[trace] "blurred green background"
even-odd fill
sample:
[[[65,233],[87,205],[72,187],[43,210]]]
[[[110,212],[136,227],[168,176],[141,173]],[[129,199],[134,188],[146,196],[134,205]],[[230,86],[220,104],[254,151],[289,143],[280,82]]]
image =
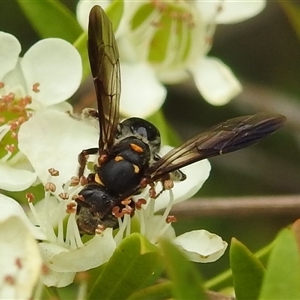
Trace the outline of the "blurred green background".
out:
[[[288,195],[300,195],[300,153],[299,149],[300,117],[300,43],[294,26],[283,2],[270,1],[263,12],[253,18],[238,24],[218,26],[210,55],[219,58],[230,67],[243,84],[244,92],[226,106],[214,107],[208,104],[201,98],[192,81],[176,86],[168,86],[168,97],[162,109],[167,119],[183,140],[185,140],[219,122],[231,117],[263,111],[277,112],[286,116],[288,120],[284,129],[255,146],[221,157],[211,159],[212,169],[210,177],[198,194],[197,201],[201,198],[217,197],[226,201],[227,197],[260,196],[281,195],[287,198],[288,206]],[[201,216],[201,210],[198,217],[191,218],[178,216],[178,222],[174,225],[178,234],[187,230],[203,228],[222,236],[228,243],[233,236],[244,242],[253,252],[270,243],[279,229],[291,223],[300,216],[300,196],[298,205],[291,214],[279,211],[268,214],[264,213],[248,214],[244,212],[239,215],[235,214],[220,216],[213,213],[209,216]],[[13,34],[21,41],[23,54],[39,38],[22,13],[16,1],[0,0],[0,30]],[[228,254],[212,265],[203,265],[199,266],[205,277],[209,277],[228,267]],[[93,92],[90,79],[75,96],[77,101],[85,100],[84,104],[78,102],[78,107],[95,105],[84,97],[87,92]],[[63,1],[74,13],[77,1]],[[293,1],[294,11],[300,10],[300,5]]]

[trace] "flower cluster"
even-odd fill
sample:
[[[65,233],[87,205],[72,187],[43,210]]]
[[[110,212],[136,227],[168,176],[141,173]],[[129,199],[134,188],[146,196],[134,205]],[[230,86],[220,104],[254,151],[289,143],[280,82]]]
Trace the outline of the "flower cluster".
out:
[[[196,230],[176,237],[172,224],[176,220],[170,213],[172,205],[190,198],[198,191],[209,176],[210,163],[204,160],[182,169],[187,176],[187,180],[175,183],[174,189],[162,192],[155,200],[150,198],[147,188],[134,200],[137,208],[132,220],[128,214],[119,219],[119,230],[114,232],[110,227],[96,233],[88,239],[81,238],[76,221],[76,203],[74,199],[82,187],[76,177],[78,156],[82,149],[94,148],[98,143],[99,130],[93,123],[73,116],[71,106],[67,101],[79,87],[82,77],[82,67],[80,55],[72,45],[61,39],[53,38],[41,40],[30,48],[23,57],[19,57],[21,50],[20,44],[14,36],[0,31],[0,113],[0,189],[7,191],[25,191],[31,186],[33,193],[26,193],[29,209],[27,214],[14,198],[0,194],[0,262],[1,298],[29,298],[37,281],[48,286],[64,287],[72,283],[76,273],[97,267],[108,261],[121,241],[132,232],[132,225],[154,245],[158,245],[161,236],[168,238],[185,252],[191,261],[210,262],[219,258],[226,251],[227,243],[217,236],[204,230]],[[120,50],[123,58],[121,67],[123,84],[121,110],[124,115],[151,115],[161,106],[167,93],[162,83],[179,83],[191,73],[203,96],[211,103],[219,105],[225,103],[240,91],[240,86],[228,67],[216,59],[206,57],[210,48],[216,24],[231,20],[240,21],[257,13],[262,9],[264,2],[259,1],[239,19],[229,14],[231,3],[221,0],[219,5],[196,2],[177,1],[165,3],[159,1],[143,2],[124,1],[124,12],[117,34]],[[104,1],[80,1],[78,5],[78,18],[86,22],[85,11],[89,11],[89,6]],[[41,200],[35,194],[37,184],[44,186],[44,195]],[[162,147],[160,155],[166,153],[170,148]],[[163,39],[167,42],[157,47],[159,39]],[[138,105],[142,97],[144,105]],[[142,17],[147,10],[148,18]],[[156,213],[163,209],[162,216]]]
[[[65,101],[72,96],[79,86],[82,75],[82,65],[80,55],[72,45],[62,39],[52,38],[41,40],[30,48],[21,59],[19,55],[21,51],[21,46],[18,40],[12,35],[4,32],[0,32],[0,41],[1,45],[0,56],[1,71],[0,72],[0,141],[3,146],[0,150],[0,188],[5,190],[16,191],[20,191],[25,189],[32,185],[37,179],[36,174],[22,153],[18,151],[18,146],[17,139],[20,126],[30,118],[34,113],[47,109],[53,109],[63,111],[71,111],[73,107]]]
[[[124,1],[124,11],[116,34],[118,46],[121,56],[121,65],[123,84],[121,110],[124,115],[138,115],[142,117],[146,117],[152,114],[163,104],[165,97],[165,92],[162,84],[173,84],[182,82],[192,75],[196,86],[205,100],[214,105],[224,105],[241,92],[241,85],[228,66],[218,59],[207,55],[211,48],[217,24],[224,24],[241,22],[258,14],[265,7],[265,1],[243,2],[221,1]],[[77,7],[77,15],[79,23],[86,29],[89,11],[96,4],[108,9],[111,1],[94,0],[90,1],[80,0]],[[141,97],[143,98],[143,106],[139,105]]]

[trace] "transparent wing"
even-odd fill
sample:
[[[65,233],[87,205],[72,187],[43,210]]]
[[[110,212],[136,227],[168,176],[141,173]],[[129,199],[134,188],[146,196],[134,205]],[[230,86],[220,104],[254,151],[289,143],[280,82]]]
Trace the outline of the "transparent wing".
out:
[[[207,131],[199,134],[189,140],[179,147],[175,148],[169,152],[159,160],[152,165],[146,172],[145,177],[153,180],[157,180],[161,178],[165,175],[173,171],[203,159],[231,152],[247,147],[256,143],[260,140],[276,131],[281,127],[282,127],[286,119],[282,115],[259,113],[254,115],[238,117],[236,118],[230,119],[211,128]]]
[[[90,12],[88,34],[88,52],[91,70],[95,87],[97,99],[99,123],[100,127],[99,148],[99,154],[105,152],[111,148],[113,144],[119,119],[119,109],[121,82],[120,77],[119,55],[113,31],[112,25],[102,8],[99,6],[94,6]]]

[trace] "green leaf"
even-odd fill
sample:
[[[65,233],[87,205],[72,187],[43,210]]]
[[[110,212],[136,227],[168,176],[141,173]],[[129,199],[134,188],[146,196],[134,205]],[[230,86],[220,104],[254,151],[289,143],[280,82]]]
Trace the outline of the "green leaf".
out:
[[[262,283],[265,270],[261,262],[240,242],[234,238],[233,238],[231,242],[230,251],[230,263],[232,271],[234,284],[235,292],[237,299],[258,299]]]
[[[184,254],[174,245],[170,242],[166,240],[162,240],[160,245],[164,255],[163,259],[166,265],[167,273],[172,282],[172,288],[173,296],[177,299],[190,299],[188,300],[196,299],[194,300],[206,299],[205,293],[201,277],[194,265],[188,261]]]
[[[278,235],[274,243],[274,247],[270,255],[268,263],[267,270],[265,275],[261,292],[259,299],[283,299],[281,300],[290,299],[300,299],[300,258],[296,240],[294,234],[288,229],[284,229]]]
[[[87,32],[83,32],[77,39],[73,44],[80,54],[81,55],[83,72],[82,77],[82,81],[84,81],[90,74],[91,73],[89,61],[87,47]]]
[[[168,299],[172,297],[171,289],[172,287],[171,282],[167,281],[162,283],[150,286],[146,288],[140,290],[136,292],[130,297],[129,296],[128,300],[142,300],[146,299],[149,300]]]
[[[114,32],[116,32],[117,29],[119,25],[123,14],[124,8],[124,2],[120,0],[116,0],[112,2],[108,8],[107,6],[106,13],[108,17],[112,23]]]
[[[152,244],[140,234],[134,233],[124,239],[120,245],[118,246],[113,255],[104,267],[102,272],[89,294],[87,299],[97,299],[101,298],[101,300],[108,299],[115,299],[119,300],[126,299],[144,283],[152,274],[158,266],[159,258],[159,252],[157,247]]]
[[[294,29],[299,39],[300,39],[300,8],[298,3],[294,3],[290,1],[278,1],[278,2],[281,6],[285,12],[287,16],[290,23]]]
[[[60,2],[56,0],[30,1],[18,0],[19,5],[28,19],[31,24],[41,38],[58,37],[66,40],[72,43],[75,41],[82,32],[82,30],[75,17],[67,7]]]

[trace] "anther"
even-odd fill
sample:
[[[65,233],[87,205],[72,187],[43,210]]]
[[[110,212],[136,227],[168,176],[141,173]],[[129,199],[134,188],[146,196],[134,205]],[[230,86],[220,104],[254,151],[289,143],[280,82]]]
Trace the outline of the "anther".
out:
[[[63,192],[58,195],[62,200],[66,200],[70,197],[69,196],[67,193],[63,193]]]
[[[40,83],[35,83],[34,85],[33,83],[32,90],[32,91],[37,93],[40,92],[39,86],[40,88]]]
[[[132,200],[131,200],[130,196],[129,198],[127,198],[121,201],[121,204],[125,206],[130,204]]]
[[[6,145],[5,148],[6,151],[12,153],[15,151],[15,145],[13,144],[9,145]]]
[[[120,213],[120,208],[118,206],[114,206],[116,207],[113,207],[112,211],[112,215],[116,217],[116,218],[120,218],[123,217],[124,214],[121,212]]]
[[[72,177],[71,178],[70,186],[77,186],[79,183],[80,182],[78,177],[74,176]]]
[[[45,191],[55,192],[56,188],[56,185],[54,183],[50,182],[49,182],[47,183],[46,183],[44,187]]]
[[[75,213],[76,211],[77,204],[74,202],[69,203],[66,207],[66,213],[68,214]]]
[[[173,215],[169,215],[168,217],[167,215],[166,222],[168,223],[172,223],[177,222],[177,220],[175,216]]]
[[[106,228],[104,225],[100,224],[98,224],[96,229],[95,230],[95,234],[102,234],[103,232]]]
[[[173,188],[174,187],[174,183],[173,180],[167,179],[169,180],[164,180],[163,185],[163,186],[165,190],[169,190]]]
[[[53,168],[49,168],[48,171],[49,172],[51,176],[59,176],[59,171]]]
[[[34,197],[35,198],[33,193],[26,193],[25,196],[26,197],[28,202],[32,203],[34,201]]]
[[[15,285],[16,281],[14,277],[10,275],[6,275],[4,278],[5,283],[6,283],[10,285]]]
[[[126,206],[126,207],[122,209],[122,214],[125,215],[126,214],[131,215],[132,211],[132,208],[130,206]]]
[[[22,266],[21,258],[16,258],[15,262],[16,266],[20,269],[22,269],[23,265]]]
[[[140,198],[142,199],[138,199],[135,204],[135,208],[138,210],[139,210],[143,207],[141,206],[144,205],[147,203],[146,199]]]

